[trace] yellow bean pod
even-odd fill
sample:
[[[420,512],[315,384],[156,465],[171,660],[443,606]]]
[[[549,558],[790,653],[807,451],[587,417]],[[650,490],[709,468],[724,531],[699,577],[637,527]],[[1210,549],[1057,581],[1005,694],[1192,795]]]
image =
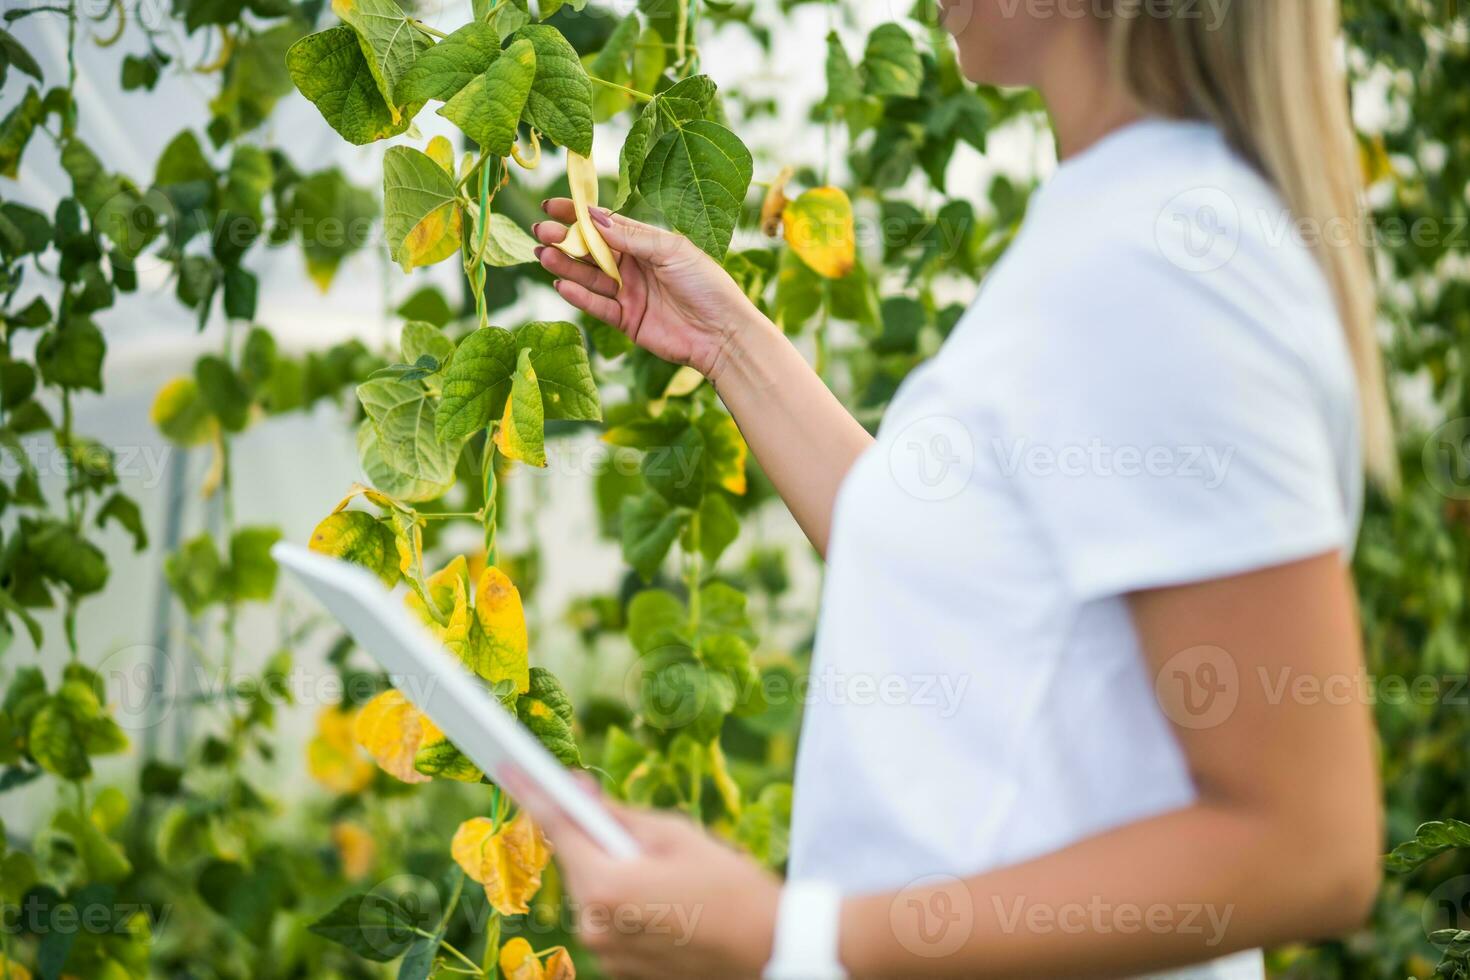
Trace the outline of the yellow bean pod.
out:
[[[568,178],[577,220],[575,228],[579,229],[589,254],[600,269],[615,281],[621,288],[622,279],[615,256],[591,218],[590,209],[598,204],[598,178],[592,160],[568,149]]]
[[[530,131],[530,150],[528,155],[523,155],[518,143],[512,143],[511,154],[517,164],[528,171],[537,169],[541,161],[541,147],[539,133],[533,127]]]

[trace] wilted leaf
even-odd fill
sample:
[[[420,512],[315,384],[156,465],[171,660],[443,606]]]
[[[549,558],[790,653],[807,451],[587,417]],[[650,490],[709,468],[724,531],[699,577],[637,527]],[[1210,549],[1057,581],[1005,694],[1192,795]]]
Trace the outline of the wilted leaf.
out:
[[[380,694],[360,709],[354,723],[353,732],[356,742],[369,752],[385,772],[406,783],[420,783],[429,781],[429,777],[418,772],[414,766],[414,758],[423,739],[423,715],[398,690],[389,690]]]
[[[451,853],[455,861],[471,879],[484,886],[489,904],[503,916],[529,912],[529,901],[541,887],[542,873],[550,858],[551,850],[549,843],[525,810],[496,830],[491,820],[483,817],[473,818],[460,825],[451,843]]]
[[[384,231],[391,255],[405,271],[442,260],[459,248],[462,221],[454,181],[431,157],[411,147],[396,146],[389,149],[384,158]]]

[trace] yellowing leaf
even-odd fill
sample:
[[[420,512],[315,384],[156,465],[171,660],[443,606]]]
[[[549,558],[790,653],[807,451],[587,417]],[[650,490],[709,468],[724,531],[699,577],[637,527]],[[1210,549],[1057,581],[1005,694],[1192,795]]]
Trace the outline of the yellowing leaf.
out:
[[[482,642],[474,668],[479,675],[494,683],[503,680],[511,680],[517,692],[524,693],[530,688],[528,661],[528,637],[523,606],[518,590],[506,574],[497,567],[486,567],[478,580],[475,599],[475,616]]]
[[[731,493],[741,495],[746,494],[747,486],[745,467],[748,451],[748,447],[732,417],[722,412],[710,411],[701,416],[697,423],[705,445],[704,464],[707,473],[717,485]]]
[[[192,377],[180,376],[166,383],[157,393],[150,409],[150,420],[170,441],[185,447],[199,446],[212,440],[218,432],[218,423],[202,396],[196,381]]]
[[[372,782],[374,769],[373,764],[361,756],[353,739],[354,711],[338,706],[330,706],[323,709],[317,716],[317,733],[309,742],[307,748],[308,773],[327,789],[335,793],[346,794],[361,792]]]
[[[394,534],[383,522],[363,511],[341,510],[327,516],[314,530],[309,544],[310,550],[365,567],[378,576],[387,587],[393,586],[399,579],[399,556]]]
[[[462,212],[456,204],[447,204],[431,212],[410,230],[403,243],[401,261],[405,271],[418,267],[432,265],[445,259],[459,250],[461,243],[463,220]]]
[[[501,948],[499,959],[500,968],[506,980],[545,980],[545,971],[528,941],[521,937],[514,937],[506,942]]]
[[[343,511],[356,497],[361,496],[377,506],[387,509],[393,509],[395,505],[391,498],[379,491],[359,483],[354,483],[332,511],[334,514]]]
[[[378,695],[359,711],[353,729],[354,739],[372,755],[382,769],[401,781],[408,783],[425,783],[431,778],[415,771],[414,758],[422,741],[424,716],[398,690],[388,690]]]
[[[423,736],[414,760],[416,770],[425,775],[465,782],[480,782],[483,778],[483,773],[453,745],[429,717],[423,716],[421,721]]]
[[[370,832],[360,824],[352,821],[339,821],[332,826],[331,835],[345,877],[352,880],[364,878],[370,874],[376,861],[377,851],[376,843]]]
[[[541,885],[542,873],[550,858],[550,844],[525,811],[521,812],[495,832],[489,818],[472,818],[459,827],[451,844],[451,855],[469,877],[484,886],[489,904],[503,916],[529,912],[529,902]]]
[[[540,386],[531,362],[529,349],[523,349],[519,352],[516,370],[512,377],[512,389],[506,403],[502,420],[495,434],[495,444],[505,456],[544,468],[547,464],[544,441],[544,428],[545,418]]]
[[[452,144],[445,136],[440,135],[432,138],[425,148],[425,153],[448,173],[454,175],[454,152]]]
[[[455,657],[473,669],[470,644],[471,614],[469,603],[469,584],[465,557],[459,556],[443,569],[429,577],[426,583],[428,597],[435,609],[431,612],[416,593],[406,595],[406,603]]]
[[[559,946],[540,954],[533,951],[529,943],[522,937],[514,937],[506,942],[501,948],[499,959],[500,969],[507,980],[575,980],[576,975],[574,963],[565,947]],[[547,956],[543,965],[540,959],[541,954]]]
[[[0,953],[0,978],[7,980],[33,980],[33,975],[26,967]]]
[[[814,271],[828,279],[844,278],[856,264],[855,222],[851,201],[842,189],[834,187],[822,187],[807,191],[786,207],[783,217],[785,239],[798,256]]]

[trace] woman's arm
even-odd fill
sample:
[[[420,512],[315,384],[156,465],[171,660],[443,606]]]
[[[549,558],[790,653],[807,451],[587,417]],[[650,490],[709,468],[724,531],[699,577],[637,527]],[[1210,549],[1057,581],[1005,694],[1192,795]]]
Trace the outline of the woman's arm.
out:
[[[558,277],[557,290],[569,303],[626,333],[632,340],[662,358],[698,369],[713,383],[762,466],[815,548],[825,555],[837,489],[856,458],[872,441],[775,325],[760,313],[719,264],[695,247],[687,238],[596,208],[592,213],[606,242],[619,253],[622,288],[595,266],[571,259],[554,247],[537,249],[542,266]],[[554,199],[542,205],[554,221],[540,222],[533,231],[548,246],[562,241],[574,216],[571,200]]]
[[[1364,691],[1360,642],[1349,577],[1337,554],[1228,579],[1138,594],[1131,599],[1133,618],[1160,696],[1186,754],[1200,798],[1193,806],[1116,829],[1036,860],[940,888],[848,900],[842,918],[842,960],[855,977],[960,976],[1028,976],[1125,975],[1195,962],[1262,945],[1341,933],[1362,923],[1377,890],[1382,839],[1372,729]]]
[[[761,465],[813,546],[825,557],[836,497],[845,475],[873,439],[831,392],[778,327],[752,307],[746,313],[745,323],[733,333],[724,354],[709,377]]]
[[[1242,949],[1341,933],[1364,921],[1378,886],[1381,837],[1372,732],[1365,702],[1357,623],[1347,574],[1336,554],[1227,579],[1136,595],[1131,602],[1138,633],[1193,772],[1200,799],[1188,807],[1114,829],[1042,858],[939,886],[845,900],[840,927],[841,961],[853,977],[1049,977],[1129,975],[1212,959]],[[554,840],[570,892],[580,905],[579,937],[615,977],[756,977],[770,955],[779,886],[766,872],[679,817],[618,809],[647,850],[633,862],[611,859],[554,808],[541,805],[530,788],[512,789]],[[612,914],[622,915],[623,929],[608,926]]]

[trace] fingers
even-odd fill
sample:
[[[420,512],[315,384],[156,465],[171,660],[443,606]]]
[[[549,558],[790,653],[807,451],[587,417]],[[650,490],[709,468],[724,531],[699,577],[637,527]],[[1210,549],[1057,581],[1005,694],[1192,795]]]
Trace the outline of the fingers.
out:
[[[660,265],[669,262],[688,244],[688,240],[683,237],[621,215],[616,215],[600,208],[593,208],[591,212],[593,221],[597,226],[607,244],[616,251],[624,252],[654,265]]]
[[[703,836],[703,832],[685,816],[629,807],[615,804],[608,804],[617,818],[629,831],[636,840],[651,852],[667,851],[681,840]]]
[[[570,198],[552,198],[542,201],[542,210],[555,220],[565,225],[572,223],[577,219],[573,202]]]
[[[594,265],[575,260],[553,247],[542,246],[535,249],[538,259],[543,267],[557,277],[577,283],[596,293],[606,297],[615,297],[618,292],[618,284]]]
[[[668,261],[688,243],[684,237],[624,216],[615,214],[602,207],[592,207],[590,211],[593,221],[611,248],[657,264]],[[567,225],[575,222],[576,216],[572,201],[567,198],[554,198],[542,202],[542,209],[553,219]]]
[[[545,245],[556,245],[565,240],[569,228],[564,224],[554,221],[543,221],[533,225],[531,229],[534,237],[541,243]]]
[[[570,304],[611,326],[619,327],[621,320],[621,308],[618,302],[608,296],[593,291],[580,283],[566,279],[559,279],[555,284],[558,293]]]

